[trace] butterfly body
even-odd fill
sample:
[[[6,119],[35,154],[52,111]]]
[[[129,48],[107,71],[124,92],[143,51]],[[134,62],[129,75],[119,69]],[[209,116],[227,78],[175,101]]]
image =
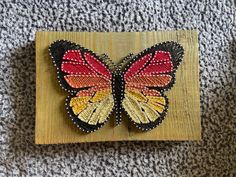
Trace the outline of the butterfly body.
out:
[[[113,95],[115,102],[116,106],[115,115],[115,120],[117,125],[121,123],[122,119],[122,102],[124,98],[124,82],[123,75],[122,75],[120,70],[118,68],[117,70],[113,76],[113,84],[112,82],[113,88]]]
[[[179,64],[183,56],[183,48],[178,44],[174,42],[169,42],[158,44],[147,49],[135,56],[129,55],[118,65],[113,64],[111,60],[98,55],[91,51],[71,42],[62,40],[53,43],[49,48],[50,53],[53,59],[54,64],[57,68],[58,78],[60,86],[70,93],[66,101],[66,108],[69,115],[73,122],[82,130],[88,132],[92,132],[102,127],[114,111],[117,124],[121,123],[123,112],[126,112],[131,121],[141,130],[149,130],[154,128],[161,123],[165,116],[168,108],[168,100],[164,93],[167,90],[171,88],[175,81],[175,73]]]

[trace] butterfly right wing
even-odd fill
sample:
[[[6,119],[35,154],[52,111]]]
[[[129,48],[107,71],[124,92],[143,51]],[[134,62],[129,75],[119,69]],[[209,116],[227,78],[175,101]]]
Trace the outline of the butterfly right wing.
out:
[[[164,92],[172,87],[175,81],[175,74],[176,70],[182,59],[183,55],[183,48],[178,44],[174,42],[166,42],[154,46],[144,51],[136,56],[127,64],[126,68],[123,73],[124,77],[125,86],[124,93],[124,98],[122,102],[122,105],[125,110],[130,118],[139,129],[144,130],[149,130],[154,128],[161,123],[165,116],[168,108],[168,100],[164,93]]]

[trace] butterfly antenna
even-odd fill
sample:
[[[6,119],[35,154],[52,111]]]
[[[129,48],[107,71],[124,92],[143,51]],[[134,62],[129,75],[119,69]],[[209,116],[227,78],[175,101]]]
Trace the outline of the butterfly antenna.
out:
[[[129,54],[125,57],[123,59],[118,65],[119,69],[125,68],[124,67],[128,64],[126,63],[130,63],[128,62],[133,59],[134,54],[132,53]]]
[[[116,66],[114,62],[110,59],[106,53],[102,54],[98,57],[108,66],[108,67],[111,71],[115,71],[116,70]]]

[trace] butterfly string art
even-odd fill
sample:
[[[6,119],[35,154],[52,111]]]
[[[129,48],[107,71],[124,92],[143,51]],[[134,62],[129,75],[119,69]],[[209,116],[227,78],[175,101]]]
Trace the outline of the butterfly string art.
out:
[[[125,112],[136,127],[144,131],[152,129],[159,125],[165,117],[168,109],[168,99],[163,93],[171,88],[175,82],[175,73],[182,60],[184,53],[183,47],[179,44],[173,41],[169,41],[158,44],[146,49],[137,55],[129,54],[120,64],[116,65],[104,54],[99,56],[90,50],[72,42],[64,40],[59,40],[52,43],[49,47],[49,52],[57,71],[58,80],[61,87],[69,93],[65,103],[68,114],[71,119],[77,127],[86,132],[94,132],[103,126],[114,111],[116,125],[122,121],[122,112]]]

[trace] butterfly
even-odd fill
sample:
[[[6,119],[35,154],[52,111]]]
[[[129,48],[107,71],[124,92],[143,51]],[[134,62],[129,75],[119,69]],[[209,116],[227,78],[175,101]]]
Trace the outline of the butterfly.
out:
[[[60,86],[69,93],[65,105],[69,116],[76,126],[85,132],[94,132],[103,126],[114,111],[116,125],[122,121],[122,113],[125,112],[136,127],[144,131],[151,130],[160,124],[165,117],[168,109],[168,99],[165,95],[164,92],[171,88],[175,82],[175,73],[182,60],[184,53],[183,47],[179,44],[173,41],[167,41],[148,48],[136,55],[131,54],[124,58],[120,64],[116,65],[104,54],[99,56],[90,50],[70,41],[64,40],[59,40],[52,43],[49,47],[49,52],[57,71],[57,75]]]

